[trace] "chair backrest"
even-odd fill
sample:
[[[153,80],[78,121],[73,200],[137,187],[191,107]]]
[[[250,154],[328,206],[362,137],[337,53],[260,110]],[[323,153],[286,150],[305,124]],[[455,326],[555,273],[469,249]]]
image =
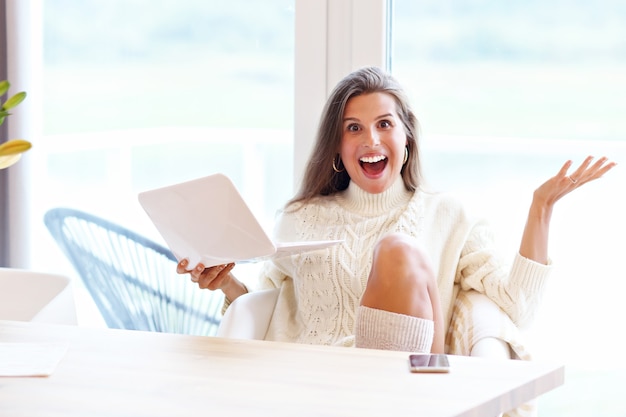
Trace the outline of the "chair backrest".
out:
[[[206,290],[201,290],[187,277],[175,273],[177,261],[170,250],[145,237],[114,223],[88,213],[68,208],[53,208],[45,214],[44,221],[52,236],[75,268],[102,315],[108,327],[114,328],[200,335],[215,335],[221,320],[223,294]]]
[[[273,315],[280,290],[279,288],[272,289],[260,290],[241,295],[233,301],[225,312],[217,333],[219,337],[242,339],[265,340],[266,335]]]

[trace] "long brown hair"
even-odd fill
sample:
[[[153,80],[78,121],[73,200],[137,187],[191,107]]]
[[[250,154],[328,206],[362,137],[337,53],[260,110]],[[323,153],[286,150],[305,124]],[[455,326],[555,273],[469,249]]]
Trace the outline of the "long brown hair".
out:
[[[414,191],[419,188],[422,178],[418,140],[419,123],[410,106],[409,101],[402,87],[391,75],[376,67],[365,67],[351,73],[342,79],[333,90],[324,107],[317,132],[315,145],[309,158],[302,182],[299,191],[289,203],[305,202],[317,196],[329,195],[346,189],[350,183],[350,178],[343,165],[335,166],[339,172],[334,169],[333,163],[338,164],[336,157],[340,148],[342,136],[343,116],[347,102],[353,97],[365,94],[380,92],[386,93],[392,96],[396,102],[398,114],[403,124],[407,136],[408,160],[400,172],[407,190]]]

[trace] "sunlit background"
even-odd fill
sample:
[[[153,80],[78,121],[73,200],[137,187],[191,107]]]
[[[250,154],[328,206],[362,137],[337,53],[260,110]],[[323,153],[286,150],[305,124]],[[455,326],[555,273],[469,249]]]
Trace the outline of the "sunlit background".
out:
[[[43,14],[44,137],[32,152],[36,159],[32,203],[35,218],[40,219],[50,207],[65,206],[88,211],[160,240],[136,199],[140,191],[220,172],[231,177],[263,224],[271,229],[274,213],[291,195],[294,188],[294,90],[294,11],[299,0],[228,1],[172,0],[45,0]],[[492,221],[504,255],[514,256],[534,189],[571,158],[578,165],[586,155],[607,156],[623,164],[626,159],[626,10],[623,1],[505,1],[393,0],[389,28],[389,68],[408,89],[421,124],[426,176],[432,189],[456,192],[471,208]],[[618,349],[621,345],[621,283],[625,277],[621,263],[625,228],[624,173],[620,165],[605,178],[583,188],[560,202],[554,214],[550,252],[556,268],[537,322],[528,335],[535,357],[566,362],[566,385],[540,398],[540,416],[624,416],[626,412],[618,391],[626,382],[626,364]],[[32,266],[76,276],[42,224],[33,224]],[[81,290],[79,318],[84,325],[102,325],[95,309]],[[241,267],[239,273],[254,281],[254,269]],[[592,360],[599,355],[612,358],[609,363]]]

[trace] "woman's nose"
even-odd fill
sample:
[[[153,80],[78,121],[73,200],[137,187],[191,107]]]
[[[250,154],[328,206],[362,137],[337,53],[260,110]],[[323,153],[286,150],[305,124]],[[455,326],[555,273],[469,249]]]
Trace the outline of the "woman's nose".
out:
[[[372,146],[376,146],[380,144],[380,136],[378,132],[370,129],[365,136],[365,141],[367,145]]]

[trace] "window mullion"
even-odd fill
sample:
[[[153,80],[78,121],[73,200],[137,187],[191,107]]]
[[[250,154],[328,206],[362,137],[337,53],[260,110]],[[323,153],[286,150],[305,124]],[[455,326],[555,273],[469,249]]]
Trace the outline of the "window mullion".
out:
[[[387,66],[387,0],[296,0],[295,74],[294,105],[295,110],[294,125],[294,184],[299,184],[303,169],[313,144],[319,116],[326,98],[336,83],[350,71],[366,65]]]

